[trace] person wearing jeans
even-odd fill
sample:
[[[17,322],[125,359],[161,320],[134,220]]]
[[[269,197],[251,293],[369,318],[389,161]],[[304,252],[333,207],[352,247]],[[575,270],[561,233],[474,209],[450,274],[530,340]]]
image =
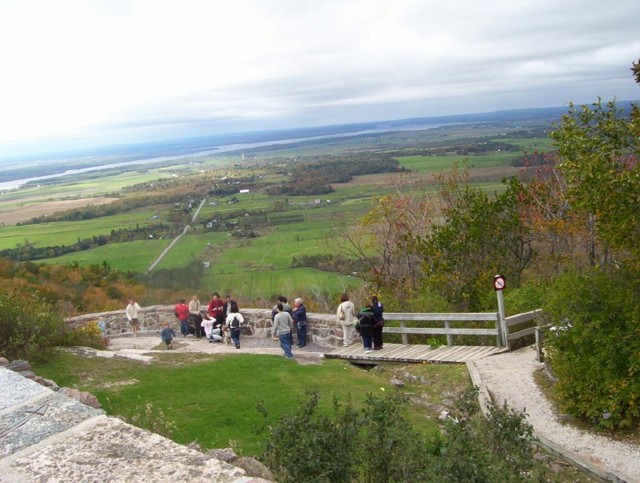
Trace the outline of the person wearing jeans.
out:
[[[372,351],[373,337],[374,315],[370,305],[362,309],[358,316],[359,330],[363,342],[364,348],[364,352],[367,354]]]
[[[236,348],[240,350],[240,339],[241,327],[244,322],[244,317],[239,311],[238,306],[236,302],[232,301],[230,304],[230,309],[225,322],[227,326],[230,330],[230,336]]]
[[[174,308],[174,313],[176,317],[180,320],[180,330],[183,337],[187,337],[190,333],[189,314],[189,308],[185,299],[180,299]]]
[[[294,358],[291,349],[292,344],[291,325],[293,320],[288,312],[284,311],[284,307],[282,303],[277,303],[276,308],[277,312],[274,318],[273,325],[274,336],[278,336],[282,348],[287,358]]]

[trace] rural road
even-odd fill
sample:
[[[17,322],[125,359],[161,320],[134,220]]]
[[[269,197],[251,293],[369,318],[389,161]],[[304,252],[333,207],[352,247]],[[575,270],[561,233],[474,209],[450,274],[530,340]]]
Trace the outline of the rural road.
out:
[[[187,224],[183,230],[183,232],[173,239],[171,243],[167,246],[153,263],[148,267],[147,272],[148,273],[154,270],[167,253],[170,251],[183,235],[185,235],[197,218],[201,209],[204,205],[207,199],[206,196],[201,202],[195,212],[189,224]]]

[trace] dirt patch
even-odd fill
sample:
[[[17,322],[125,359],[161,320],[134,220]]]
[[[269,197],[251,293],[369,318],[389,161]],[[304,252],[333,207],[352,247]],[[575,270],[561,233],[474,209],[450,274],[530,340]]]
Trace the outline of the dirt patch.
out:
[[[130,380],[117,381],[115,382],[105,383],[99,386],[100,387],[106,389],[110,389],[119,388],[139,383],[139,380],[135,379],[128,379]]]
[[[94,198],[84,198],[64,200],[36,202],[27,206],[21,206],[17,207],[13,205],[9,208],[3,209],[0,205],[0,223],[6,225],[12,225],[18,222],[26,221],[39,216],[44,216],[67,210],[80,208],[91,205],[99,205],[111,203],[116,198],[99,197]]]

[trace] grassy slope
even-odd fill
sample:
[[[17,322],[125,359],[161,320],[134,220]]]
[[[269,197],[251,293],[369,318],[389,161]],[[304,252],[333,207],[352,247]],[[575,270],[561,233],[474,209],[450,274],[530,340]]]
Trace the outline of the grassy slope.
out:
[[[262,401],[274,422],[283,414],[295,411],[306,391],[315,390],[320,396],[322,410],[329,411],[334,395],[344,402],[350,398],[357,403],[370,393],[383,394],[397,389],[389,383],[390,372],[374,371],[368,372],[339,360],[326,360],[320,365],[301,365],[279,356],[257,355],[210,356],[171,353],[156,356],[152,365],[125,359],[82,358],[68,353],[60,353],[52,360],[35,368],[38,374],[56,381],[60,385],[86,390],[95,394],[109,414],[120,415],[140,426],[167,433],[173,425],[172,438],[179,443],[197,442],[204,448],[221,448],[233,445],[244,455],[258,455],[262,448],[262,436],[257,436],[254,431],[265,421],[256,409],[257,401]],[[420,395],[423,403],[443,404],[442,398],[451,399],[451,395],[462,391],[470,383],[464,365],[414,365],[408,370],[418,376],[423,375],[429,384],[410,384],[402,390]],[[430,433],[436,430],[437,409],[426,410],[423,406],[411,406],[408,416],[419,430]],[[144,409],[148,402],[150,409]]]

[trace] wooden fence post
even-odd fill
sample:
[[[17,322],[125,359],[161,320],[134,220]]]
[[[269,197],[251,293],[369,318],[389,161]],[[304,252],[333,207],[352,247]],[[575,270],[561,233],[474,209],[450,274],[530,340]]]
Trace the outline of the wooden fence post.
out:
[[[408,336],[406,333],[402,333],[401,336],[402,344],[407,345],[408,345]],[[400,326],[403,330],[405,327],[405,321],[400,321]]]

